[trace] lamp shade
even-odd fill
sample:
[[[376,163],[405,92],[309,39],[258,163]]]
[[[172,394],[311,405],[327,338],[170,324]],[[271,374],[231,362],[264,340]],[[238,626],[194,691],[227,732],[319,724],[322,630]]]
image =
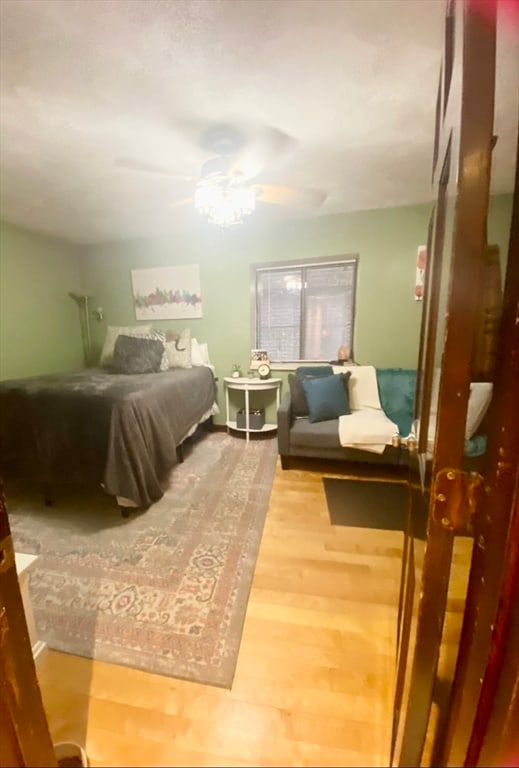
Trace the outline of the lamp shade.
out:
[[[93,298],[94,294],[79,290],[72,290],[74,291],[69,291],[68,295],[76,301],[78,302],[82,302],[89,299]]]

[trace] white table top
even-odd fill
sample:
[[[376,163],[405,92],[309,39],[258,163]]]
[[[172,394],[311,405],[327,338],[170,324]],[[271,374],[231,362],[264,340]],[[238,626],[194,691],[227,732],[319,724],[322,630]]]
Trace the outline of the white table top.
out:
[[[270,377],[266,379],[261,379],[258,377],[235,377],[227,376],[229,377],[224,377],[224,381],[229,384],[242,385],[240,386],[267,385],[271,384],[276,385],[283,380],[280,378]]]

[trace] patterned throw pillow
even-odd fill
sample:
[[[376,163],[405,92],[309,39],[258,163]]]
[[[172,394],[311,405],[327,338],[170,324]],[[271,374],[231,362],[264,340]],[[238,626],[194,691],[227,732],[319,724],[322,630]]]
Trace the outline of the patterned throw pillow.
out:
[[[163,352],[160,365],[160,371],[164,371],[169,369],[169,364],[168,357],[166,351],[166,332],[160,331],[153,329],[150,333],[143,336],[143,338],[148,339],[156,340],[161,342],[163,346]]]
[[[186,328],[175,338],[170,341],[171,333],[166,333],[166,343],[165,345],[169,368],[192,368],[191,349],[191,332],[189,328]]]
[[[155,373],[160,371],[160,367],[164,352],[164,343],[158,339],[120,334],[116,339],[113,356],[113,368],[115,372],[125,374],[134,374]]]
[[[148,334],[152,331],[152,326],[150,324],[139,326],[128,326],[124,327],[118,326],[108,326],[107,329],[105,339],[100,358],[100,367],[110,367],[112,363],[114,349],[117,338],[120,334],[131,336],[144,336]]]

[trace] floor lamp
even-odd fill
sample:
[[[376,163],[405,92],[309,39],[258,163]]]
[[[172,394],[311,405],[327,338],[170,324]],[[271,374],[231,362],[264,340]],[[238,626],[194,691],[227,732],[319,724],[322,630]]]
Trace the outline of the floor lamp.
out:
[[[91,338],[90,318],[89,301],[93,295],[77,291],[71,291],[68,295],[76,301],[80,309],[80,317],[85,365],[89,367],[91,360],[92,345]]]

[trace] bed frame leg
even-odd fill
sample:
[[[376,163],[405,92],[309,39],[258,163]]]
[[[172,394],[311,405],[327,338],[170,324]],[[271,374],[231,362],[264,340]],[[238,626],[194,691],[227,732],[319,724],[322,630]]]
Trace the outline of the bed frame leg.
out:
[[[178,463],[183,463],[184,461],[183,444],[181,444],[177,446],[176,450],[176,454]]]
[[[120,511],[123,518],[129,518],[130,516],[130,508],[125,506],[119,506]]]

